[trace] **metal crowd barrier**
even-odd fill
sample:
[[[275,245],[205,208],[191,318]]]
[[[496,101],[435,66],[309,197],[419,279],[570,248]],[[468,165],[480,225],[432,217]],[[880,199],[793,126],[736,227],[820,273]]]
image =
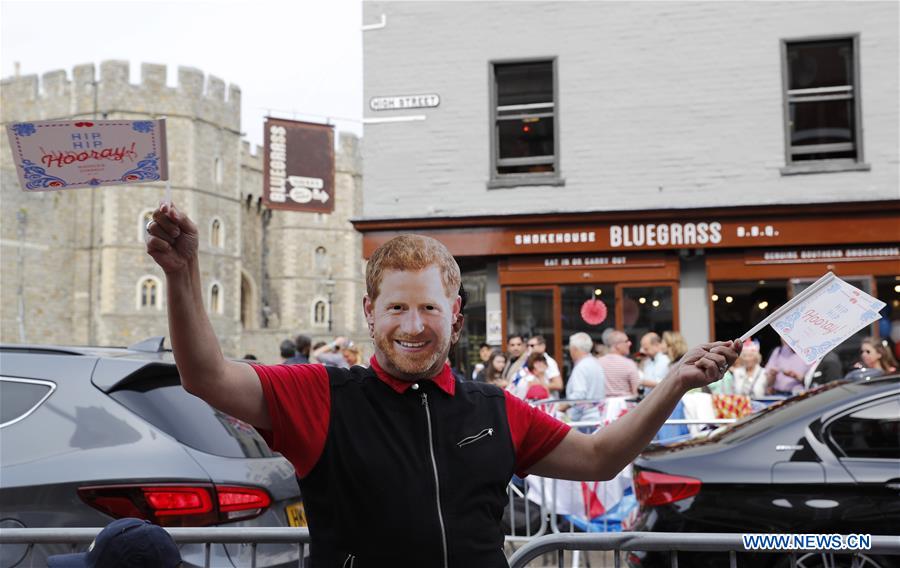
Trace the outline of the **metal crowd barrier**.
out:
[[[165,528],[178,544],[204,544],[204,568],[211,568],[211,545],[216,544],[249,544],[251,548],[251,568],[257,568],[257,544],[297,544],[299,548],[298,567],[304,568],[306,564],[309,536],[309,531],[305,528],[237,528],[233,527],[187,528]],[[91,543],[103,527],[95,528],[0,528],[0,545],[21,544],[27,545],[46,544],[69,544],[72,552],[77,552],[80,544],[84,548]]]
[[[757,554],[790,553],[790,567],[796,568],[798,555],[806,554],[812,551],[776,550],[749,551],[744,549],[741,535],[728,533],[664,533],[624,532],[620,533],[568,533],[547,535],[535,539],[515,552],[509,559],[510,568],[525,568],[533,559],[548,553],[556,552],[558,568],[564,568],[564,551],[614,551],[614,567],[623,566],[622,551],[652,551],[669,552],[670,568],[678,568],[678,551],[729,552],[729,568],[737,568],[737,553]],[[865,551],[815,551],[822,553],[838,555],[852,555],[851,567],[862,566],[861,555],[900,555],[900,537],[888,535],[872,535],[871,548]]]
[[[792,568],[797,567],[797,554],[804,554],[810,551],[748,551],[744,549],[741,535],[728,533],[659,533],[626,532],[622,533],[566,533],[537,536],[509,557],[510,568],[525,568],[533,559],[548,553],[556,552],[558,568],[564,567],[564,551],[613,551],[615,568],[622,566],[622,553],[629,551],[657,551],[670,553],[670,567],[678,568],[678,551],[729,552],[729,567],[737,568],[737,552],[752,554],[790,553]],[[304,566],[306,561],[306,548],[309,541],[308,529],[297,528],[236,528],[215,527],[211,528],[166,528],[178,544],[204,544],[207,554],[205,566],[209,568],[209,551],[212,544],[246,543],[251,545],[255,552],[257,544],[296,544],[301,548],[297,566]],[[73,550],[92,541],[102,528],[88,528],[60,529],[53,528],[19,529],[0,529],[0,545],[17,544],[70,544]],[[891,535],[872,535],[870,548],[863,552],[834,552],[834,554],[851,554],[854,559],[851,566],[862,566],[858,562],[862,554],[900,556],[900,537]],[[251,568],[256,567],[256,557],[254,553],[251,562]]]
[[[522,543],[550,533],[563,533],[564,529],[559,528],[556,504],[556,485],[554,480],[541,479],[541,500],[538,504],[527,499],[527,487],[524,491],[514,483],[508,484],[508,506],[504,522],[506,530],[505,538],[508,543]],[[729,418],[727,419],[670,419],[665,422],[666,425],[694,425],[705,424],[720,425],[733,423],[737,419]],[[539,407],[560,404],[600,404],[604,399],[547,399],[530,403],[534,406]],[[580,427],[596,428],[604,422],[595,420],[570,422],[566,423],[573,428]],[[539,513],[539,520],[531,519],[535,513]]]

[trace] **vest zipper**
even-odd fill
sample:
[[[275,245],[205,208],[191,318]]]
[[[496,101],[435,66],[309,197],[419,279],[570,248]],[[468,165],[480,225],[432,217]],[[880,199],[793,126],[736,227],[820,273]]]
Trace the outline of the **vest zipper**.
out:
[[[435,456],[432,429],[431,417],[426,393],[421,393],[422,404],[425,408],[427,421],[430,455],[432,463],[436,490],[436,499],[438,515],[440,525],[442,542],[443,562],[444,568],[448,568],[448,555],[446,534],[440,499],[440,490],[438,472]]]
[[[486,428],[479,433],[475,435],[467,437],[457,443],[457,447],[462,447],[476,442],[484,438],[489,436],[493,436],[493,428]]]

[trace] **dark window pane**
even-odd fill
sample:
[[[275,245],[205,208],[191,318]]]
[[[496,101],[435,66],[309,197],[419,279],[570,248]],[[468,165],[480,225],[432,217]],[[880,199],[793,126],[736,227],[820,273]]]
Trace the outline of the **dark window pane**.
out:
[[[186,445],[204,452],[225,457],[248,458],[270,457],[274,455],[261,437],[252,426],[214,409],[202,400],[187,393],[180,385],[178,377],[161,382],[157,379],[129,386],[129,388],[112,392],[110,396],[141,417]]]
[[[507,335],[520,334],[525,338],[540,335],[544,337],[550,349],[555,343],[553,312],[553,295],[552,290],[508,290],[507,301],[508,314],[507,325]],[[506,339],[504,337],[504,351]]]
[[[45,396],[50,389],[47,385],[17,382],[2,380],[0,384],[0,424],[15,420],[28,412]]]
[[[853,57],[851,40],[838,40],[835,41],[811,42],[788,44],[787,53],[789,69],[789,89],[799,89],[853,85]]]
[[[563,358],[562,364],[565,368],[564,377],[568,377],[572,366],[567,347],[569,337],[574,334],[580,332],[588,333],[596,345],[602,343],[603,332],[607,329],[615,327],[615,287],[611,284],[593,284],[591,285],[565,285],[560,287],[562,308],[561,306]],[[607,313],[605,320],[598,324],[594,325],[585,322],[581,313],[581,309],[584,303],[592,299],[596,299],[601,301],[606,305]]]
[[[520,120],[498,120],[500,158],[536,157],[541,156],[553,156],[554,152],[553,128],[553,118],[532,118]]]
[[[640,339],[644,334],[652,331],[660,335],[665,331],[674,329],[673,324],[673,311],[672,286],[660,286],[658,287],[636,287],[622,288],[622,304],[623,329],[633,341],[635,347],[637,347]]]
[[[501,106],[553,102],[553,67],[551,61],[516,64],[501,64],[495,65],[495,75],[497,95],[497,105]]]
[[[499,174],[522,174],[545,173],[551,173],[555,170],[553,164],[543,164],[539,165],[517,166],[498,166],[497,170]]]
[[[836,421],[830,428],[830,437],[846,457],[861,458],[900,459],[900,398],[894,398],[886,402],[857,411]]]
[[[791,121],[791,140],[792,146],[855,142],[854,119],[854,105],[853,100],[836,100],[832,101],[794,103],[790,104]]]

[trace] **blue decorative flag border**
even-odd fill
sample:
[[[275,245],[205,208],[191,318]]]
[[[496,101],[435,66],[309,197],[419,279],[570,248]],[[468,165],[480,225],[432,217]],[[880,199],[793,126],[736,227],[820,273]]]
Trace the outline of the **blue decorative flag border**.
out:
[[[27,192],[60,190],[76,188],[154,182],[168,179],[165,120],[81,120],[68,121],[23,121],[10,124],[7,129],[14,162],[17,168],[22,189]],[[92,147],[67,147],[66,142],[79,136],[90,134]]]

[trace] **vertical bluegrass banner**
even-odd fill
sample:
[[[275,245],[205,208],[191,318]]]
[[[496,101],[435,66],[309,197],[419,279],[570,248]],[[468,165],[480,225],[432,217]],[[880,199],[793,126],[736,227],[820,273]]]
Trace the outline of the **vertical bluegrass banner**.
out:
[[[149,182],[168,179],[166,148],[165,119],[155,120],[96,120],[23,122],[10,124],[7,129],[14,161],[23,191],[51,191],[77,188]]]
[[[321,213],[332,213],[334,209],[335,176],[334,133],[333,126],[267,117],[264,128],[264,180],[263,199],[268,208]]]

